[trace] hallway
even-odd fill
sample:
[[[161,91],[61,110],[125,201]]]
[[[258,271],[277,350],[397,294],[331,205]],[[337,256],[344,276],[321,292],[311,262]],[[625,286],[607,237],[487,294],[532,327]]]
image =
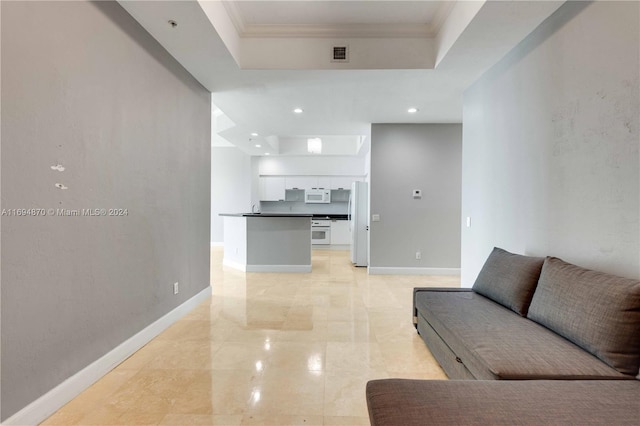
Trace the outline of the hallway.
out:
[[[200,425],[302,424],[307,425],[369,425],[364,392],[366,382],[371,379],[391,377],[442,379],[446,377],[416,333],[411,323],[412,288],[416,286],[459,286],[459,277],[401,276],[368,276],[365,268],[352,268],[347,251],[314,250],[313,255],[313,272],[309,274],[244,273],[222,266],[222,249],[214,246],[211,253],[212,297],[164,332],[44,422],[45,425],[123,425],[127,424]]]

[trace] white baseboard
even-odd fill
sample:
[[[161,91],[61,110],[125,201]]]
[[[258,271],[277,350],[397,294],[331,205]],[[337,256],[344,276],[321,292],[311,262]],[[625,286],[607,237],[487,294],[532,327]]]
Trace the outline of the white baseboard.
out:
[[[231,267],[231,268],[239,270],[243,272],[247,272],[247,265],[242,263],[227,259],[228,258],[223,258],[223,266]]]
[[[66,380],[3,422],[2,425],[37,425],[74,398],[170,326],[194,308],[211,295],[211,287],[209,286],[133,336],[106,354]]]
[[[371,275],[460,275],[460,268],[429,268],[407,267],[374,267],[368,266],[368,273]]]
[[[309,273],[312,269],[312,265],[249,265],[227,259],[223,259],[223,265],[245,272],[271,272],[294,273]]]
[[[350,245],[343,245],[336,244],[332,245],[312,245],[312,251],[315,250],[335,250],[337,251],[348,250],[350,249]]]
[[[310,273],[312,270],[312,265],[246,265],[246,272],[271,272],[294,273]]]

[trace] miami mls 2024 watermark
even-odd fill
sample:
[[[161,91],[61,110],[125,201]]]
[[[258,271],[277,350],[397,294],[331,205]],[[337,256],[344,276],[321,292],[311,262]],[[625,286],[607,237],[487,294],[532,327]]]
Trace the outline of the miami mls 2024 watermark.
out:
[[[77,209],[55,208],[18,208],[16,209],[2,209],[0,213],[1,217],[43,217],[47,216],[52,217],[124,217],[129,215],[129,208],[87,208]]]

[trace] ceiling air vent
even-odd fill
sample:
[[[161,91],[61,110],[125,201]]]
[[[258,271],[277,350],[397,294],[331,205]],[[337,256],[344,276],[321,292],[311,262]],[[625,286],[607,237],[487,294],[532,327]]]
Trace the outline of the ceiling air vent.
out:
[[[341,46],[333,46],[332,51],[332,62],[349,62],[348,47],[347,45],[343,45]]]

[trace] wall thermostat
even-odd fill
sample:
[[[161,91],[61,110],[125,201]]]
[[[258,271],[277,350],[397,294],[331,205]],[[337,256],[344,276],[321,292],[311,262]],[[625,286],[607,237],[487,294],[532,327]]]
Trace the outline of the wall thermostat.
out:
[[[420,199],[422,196],[422,191],[419,189],[414,189],[413,192],[413,198],[416,199]]]

